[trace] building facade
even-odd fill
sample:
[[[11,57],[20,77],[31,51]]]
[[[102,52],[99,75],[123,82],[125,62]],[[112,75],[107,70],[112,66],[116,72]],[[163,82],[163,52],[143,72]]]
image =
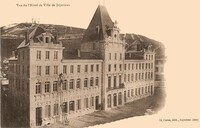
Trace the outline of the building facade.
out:
[[[22,126],[34,127],[37,126],[42,126],[48,123],[64,122],[66,118],[74,117],[101,110],[107,110],[115,107],[124,105],[125,103],[129,102],[152,95],[154,92],[154,71],[155,53],[150,47],[141,51],[135,52],[129,52],[125,50],[126,42],[120,38],[120,31],[117,26],[117,22],[113,22],[104,6],[99,5],[83,37],[81,45],[72,59],[67,58],[63,54],[64,48],[58,38],[42,28],[38,25],[32,26],[27,33],[24,40],[17,49],[17,55],[9,60],[9,77],[11,94],[11,98],[15,107],[16,114],[22,122]]]

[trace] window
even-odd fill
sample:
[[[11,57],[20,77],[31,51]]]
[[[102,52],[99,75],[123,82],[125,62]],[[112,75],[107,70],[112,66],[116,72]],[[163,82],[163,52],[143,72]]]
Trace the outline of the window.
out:
[[[91,65],[91,72],[93,72],[94,65]]]
[[[80,110],[81,108],[81,99],[78,99],[77,102],[77,110]]]
[[[51,106],[50,105],[46,105],[45,108],[45,116],[46,118],[50,118],[51,116]]]
[[[63,65],[63,73],[66,74],[67,74],[67,65]]]
[[[36,94],[42,93],[41,92],[41,83],[39,82],[37,83],[36,84]]]
[[[88,65],[85,65],[85,72],[88,72]]]
[[[58,74],[58,66],[54,66],[54,74]]]
[[[45,37],[45,43],[49,43],[49,37]]]
[[[45,82],[45,93],[51,92],[50,91],[50,82]]]
[[[138,75],[136,72],[135,77],[136,82],[138,78],[137,79]]]
[[[85,78],[84,81],[84,87],[88,87],[88,78]]]
[[[122,105],[122,93],[120,91],[118,94],[118,104],[121,105]]]
[[[80,88],[81,84],[81,79],[77,79],[76,88]]]
[[[132,71],[134,68],[134,64],[132,64]]]
[[[37,55],[36,56],[37,60],[41,60],[41,51],[37,51]]]
[[[141,73],[138,73],[139,79],[140,81],[141,79]]]
[[[58,51],[54,51],[54,59],[57,60],[58,58]]]
[[[141,69],[141,64],[139,62],[139,69]]]
[[[57,81],[54,81],[53,84],[53,91],[58,91]]]
[[[107,97],[107,107],[110,108],[111,106],[111,95],[110,93]]]
[[[89,106],[88,98],[84,98],[84,107],[86,108],[90,107]]]
[[[41,66],[37,66],[37,73],[35,74],[40,75],[41,75]]]
[[[115,53],[115,60],[117,60],[117,53]]]
[[[29,72],[30,70],[28,65],[27,68],[27,74],[28,78],[30,74]]]
[[[120,52],[120,60],[122,60],[122,54]]]
[[[99,77],[96,77],[95,84],[97,86],[99,86]]]
[[[117,66],[118,65],[114,64],[114,70],[117,71]]]
[[[111,60],[111,53],[109,53],[109,60]]]
[[[77,65],[77,73],[80,73],[81,65]]]
[[[142,94],[144,94],[144,87],[142,87]]]
[[[153,79],[153,72],[151,72],[151,79]]]
[[[142,69],[144,69],[144,63],[142,63]]]
[[[142,81],[144,78],[144,73],[142,73]]]
[[[73,73],[74,71],[74,66],[72,64],[70,67],[70,73]]]
[[[117,79],[116,81],[117,77],[115,75],[114,78],[114,82],[113,80],[114,84],[114,87],[115,89],[117,84],[116,83]]]
[[[130,74],[128,74],[128,82],[130,82]]]
[[[99,72],[99,65],[96,65],[96,72]]]
[[[138,64],[136,64],[136,69],[138,69]]]
[[[24,74],[24,68],[26,67],[22,66],[22,74]]]
[[[126,70],[126,64],[124,64],[124,70]]]
[[[27,94],[29,94],[29,82],[27,82]],[[17,82],[16,81],[16,83],[17,83]]]
[[[58,115],[58,104],[54,104],[54,116]]]
[[[159,70],[159,68],[157,66],[155,69],[155,72],[158,72]]]
[[[111,70],[111,64],[109,64],[108,67],[108,72],[112,71]]]
[[[145,72],[145,79],[147,79],[147,72]]]
[[[126,74],[124,74],[124,82],[126,82]]]
[[[64,80],[62,85],[62,89],[65,90],[67,89],[67,80]]]
[[[134,75],[132,73],[131,77],[131,81],[135,80],[134,79]]]
[[[92,76],[90,79],[90,86],[93,86],[93,81],[94,81]]]
[[[63,113],[67,113],[69,111],[67,110],[68,108],[67,102],[64,102],[63,105]]]
[[[48,60],[50,59],[50,51],[46,51],[45,54],[45,59]]]
[[[50,66],[46,66],[45,69],[45,73],[46,75],[50,75]]]
[[[69,89],[74,89],[74,79],[71,79],[70,82]]]
[[[69,104],[69,111],[75,111],[75,102],[74,101],[70,101]]]
[[[90,106],[92,106],[93,108],[94,104],[94,97],[91,97],[90,102]]]
[[[120,71],[122,71],[122,64],[120,64],[119,67]]]
[[[128,97],[130,97],[130,90],[128,90]]]
[[[135,94],[137,97],[137,87],[135,90]]]
[[[119,75],[119,84],[121,84],[121,75]]]
[[[130,70],[130,64],[128,64],[128,70]]]
[[[111,77],[109,75],[108,80],[108,88],[111,88]]]
[[[131,96],[135,95],[134,94],[134,90],[132,88],[131,90]]]
[[[138,95],[140,95],[140,88],[138,88]]]

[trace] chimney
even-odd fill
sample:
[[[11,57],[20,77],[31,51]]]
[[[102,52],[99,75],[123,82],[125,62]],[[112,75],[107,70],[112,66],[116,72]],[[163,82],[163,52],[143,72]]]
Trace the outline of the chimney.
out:
[[[25,33],[25,43],[26,45],[29,41],[29,31],[28,29]]]
[[[77,51],[78,58],[80,58],[81,57],[79,48]]]

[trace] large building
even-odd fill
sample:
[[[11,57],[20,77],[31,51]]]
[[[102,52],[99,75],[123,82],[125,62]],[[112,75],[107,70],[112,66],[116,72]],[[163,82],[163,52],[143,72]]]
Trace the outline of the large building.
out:
[[[147,49],[143,49],[139,51],[125,51],[126,42],[120,38],[120,31],[117,26],[117,22],[112,21],[105,7],[101,5],[99,5],[83,37],[81,45],[75,54],[70,54],[70,56],[63,52],[64,48],[58,38],[38,25],[32,26],[28,31],[23,42],[17,47],[17,55],[9,59],[9,84],[12,102],[15,109],[14,115],[22,122],[21,126],[25,126],[32,127],[45,125],[47,123],[63,122],[66,118],[69,118],[82,115],[96,111],[109,109],[124,105],[126,103],[152,95],[154,92],[154,70],[155,54],[150,45]]]

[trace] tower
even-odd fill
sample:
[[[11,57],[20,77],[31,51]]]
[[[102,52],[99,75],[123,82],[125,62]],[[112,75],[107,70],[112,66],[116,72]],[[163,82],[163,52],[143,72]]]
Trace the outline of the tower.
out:
[[[107,109],[108,105],[106,98],[107,92],[114,90],[112,89],[120,88],[122,83],[123,83],[123,65],[125,57],[124,58],[125,52],[125,44],[120,38],[120,30],[117,26],[117,21],[113,22],[110,17],[105,6],[99,5],[87,29],[85,33],[82,41],[81,50],[83,52],[89,52],[98,56],[102,59],[103,59],[103,67],[102,92],[102,105],[103,109]]]

